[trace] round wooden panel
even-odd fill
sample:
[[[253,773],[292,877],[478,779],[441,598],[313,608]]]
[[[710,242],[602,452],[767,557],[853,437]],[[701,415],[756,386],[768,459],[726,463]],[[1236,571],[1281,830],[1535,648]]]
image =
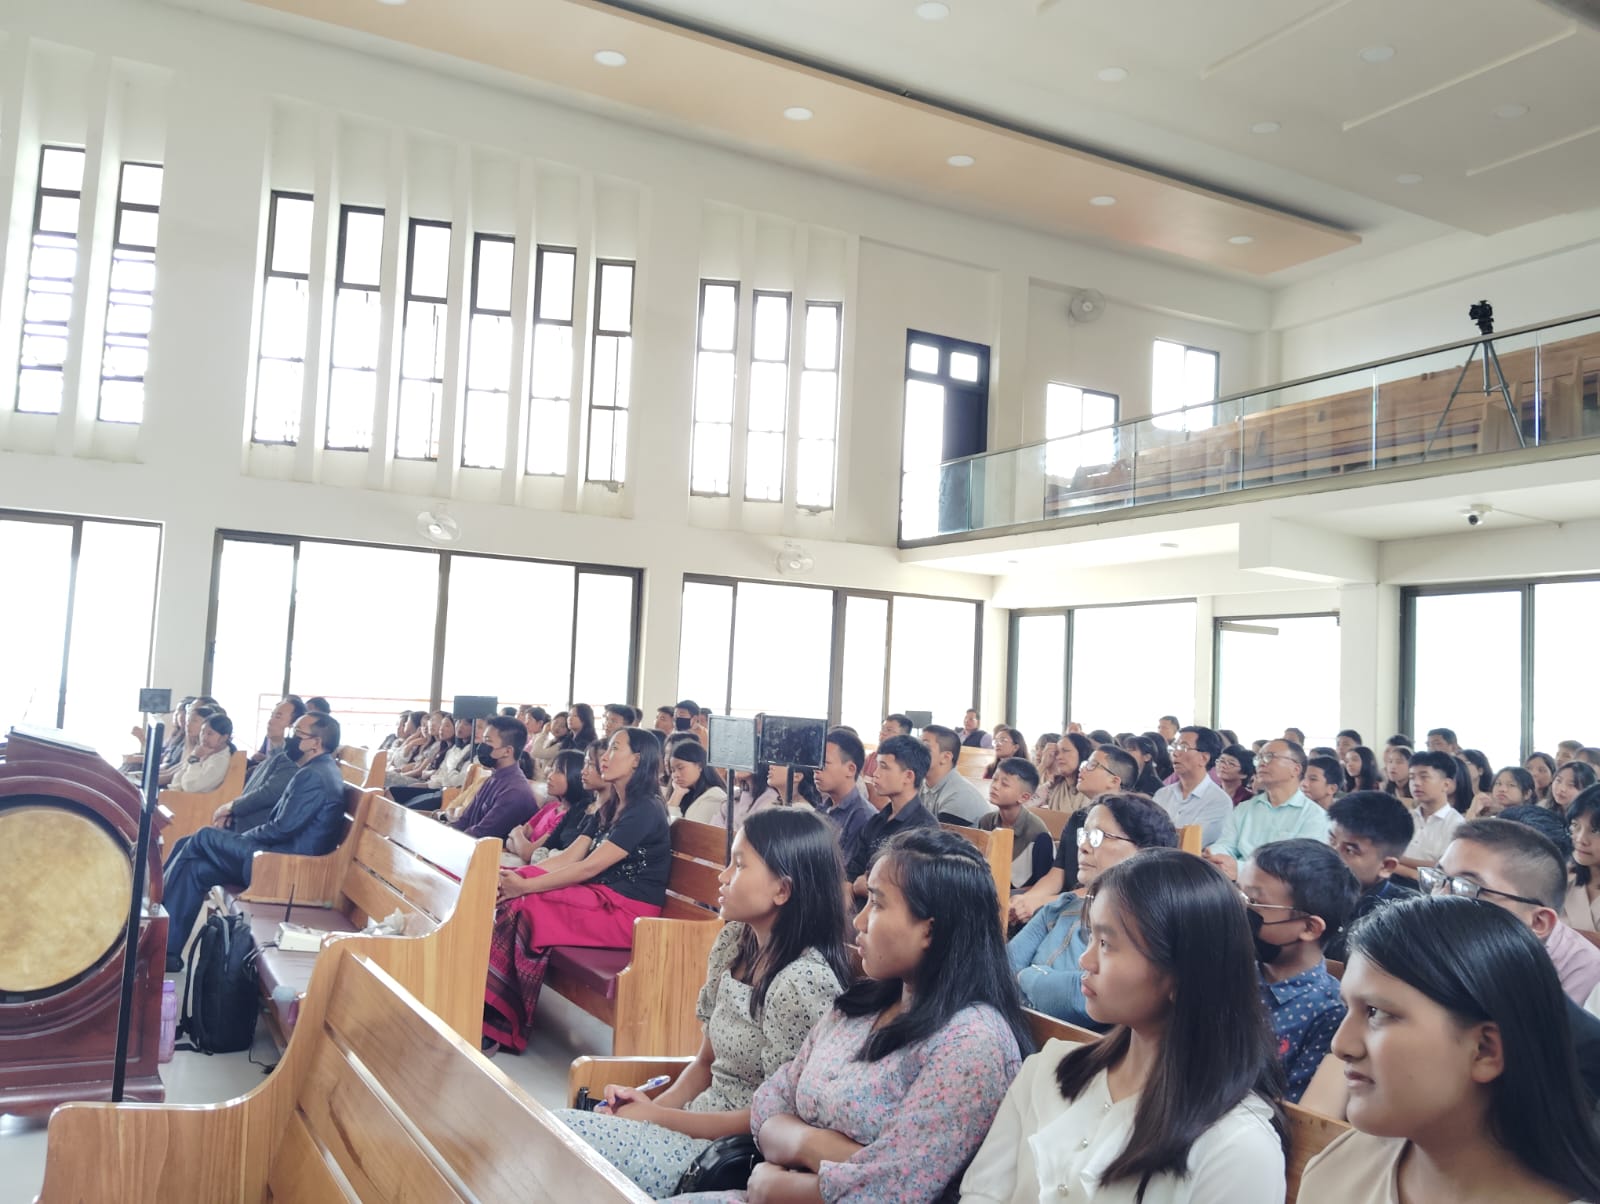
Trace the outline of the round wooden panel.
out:
[[[99,961],[125,931],[132,884],[131,858],[125,845],[94,820],[67,808],[25,805],[0,812],[0,992],[36,992],[70,980]]]

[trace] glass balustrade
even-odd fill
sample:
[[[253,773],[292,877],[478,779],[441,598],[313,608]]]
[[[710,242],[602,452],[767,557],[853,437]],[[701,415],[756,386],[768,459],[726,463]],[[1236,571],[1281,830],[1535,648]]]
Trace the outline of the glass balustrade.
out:
[[[1455,460],[1469,460],[1600,438],[1600,310],[1588,314],[1255,390],[1212,402],[1029,445],[972,456],[902,473],[901,543],[938,542],[954,536],[1048,523],[1137,506],[1176,502]]]

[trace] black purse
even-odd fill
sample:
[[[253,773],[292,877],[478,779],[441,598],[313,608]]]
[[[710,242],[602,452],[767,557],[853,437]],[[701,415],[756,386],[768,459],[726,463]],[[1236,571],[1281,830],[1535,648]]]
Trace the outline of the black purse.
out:
[[[675,1194],[703,1191],[741,1190],[746,1187],[754,1166],[764,1160],[752,1135],[744,1134],[717,1139],[704,1149],[684,1172],[677,1184]]]

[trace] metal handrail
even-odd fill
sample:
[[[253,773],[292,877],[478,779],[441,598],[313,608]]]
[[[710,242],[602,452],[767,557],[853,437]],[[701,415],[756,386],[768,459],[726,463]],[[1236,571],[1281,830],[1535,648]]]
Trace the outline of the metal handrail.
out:
[[[1331,371],[1293,379],[1238,392],[1210,401],[1153,414],[1147,414],[1079,432],[1004,448],[974,453],[939,462],[940,468],[980,459],[1024,452],[1088,434],[1120,429],[1150,422],[1156,418],[1169,418],[1283,390],[1444,353],[1600,318],[1600,308],[1575,315],[1440,345],[1426,349],[1369,361]],[[934,466],[929,465],[923,471],[931,470]]]

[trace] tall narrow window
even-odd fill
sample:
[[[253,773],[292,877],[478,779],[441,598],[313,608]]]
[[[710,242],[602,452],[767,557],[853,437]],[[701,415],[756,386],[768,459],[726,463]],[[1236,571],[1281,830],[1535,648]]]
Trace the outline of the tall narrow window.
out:
[[[781,501],[784,493],[788,392],[791,294],[757,291],[754,295],[752,330],[752,351],[744,495],[747,500]]]
[[[338,245],[335,303],[325,442],[326,448],[364,451],[370,448],[375,405],[382,322],[381,265],[385,214],[383,210],[346,205],[341,207]]]
[[[397,459],[437,460],[442,416],[448,308],[447,303],[451,231],[449,223],[412,218],[409,228],[403,343],[395,449]]]
[[[98,418],[107,422],[136,423],[142,422],[153,299],[156,242],[163,171],[161,164],[127,163],[121,166],[102,360]]]
[[[571,249],[540,246],[537,251],[534,326],[530,379],[530,396],[526,472],[539,475],[564,475],[567,470],[573,347],[573,324],[576,253]],[[597,379],[596,404],[601,402]],[[607,368],[614,373],[614,363]]]
[[[1108,464],[1115,458],[1116,432],[1111,428],[1117,419],[1118,401],[1117,396],[1050,381],[1046,387],[1046,470],[1051,477],[1071,479],[1080,467]]]
[[[511,301],[515,247],[514,238],[479,233],[474,239],[471,292],[469,344],[461,463],[465,466],[498,469],[504,466],[513,336]]]
[[[270,200],[252,438],[254,442],[294,445],[298,440],[303,391],[314,201],[311,195],[274,191]]]
[[[800,390],[796,491],[797,505],[815,512],[833,507],[836,463],[837,413],[839,389],[841,306],[837,303],[807,302],[804,353]]]
[[[635,266],[632,262],[602,260],[597,263],[597,275],[587,474],[589,481],[620,485],[625,480],[629,400],[631,387],[632,315]]]
[[[736,366],[736,340],[739,285],[729,282],[701,281],[692,436],[691,492],[702,495],[727,496],[729,486]]]
[[[78,229],[85,154],[81,148],[46,146],[42,149],[35,206],[15,406],[21,412],[56,414],[61,410],[74,280],[78,264]]]
[[[1200,430],[1214,425],[1214,410],[1204,404],[1217,399],[1220,355],[1216,352],[1165,340],[1155,340],[1153,350],[1151,409],[1156,427],[1167,430]],[[1173,413],[1187,407],[1201,407],[1181,413]]]

